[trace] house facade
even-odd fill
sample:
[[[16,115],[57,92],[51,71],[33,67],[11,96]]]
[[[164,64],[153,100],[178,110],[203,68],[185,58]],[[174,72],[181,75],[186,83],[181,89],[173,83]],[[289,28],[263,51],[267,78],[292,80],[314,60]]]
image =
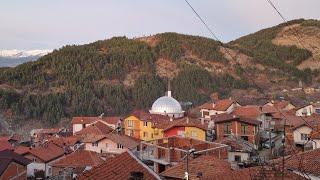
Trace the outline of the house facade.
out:
[[[211,103],[206,103],[200,106],[200,109],[201,117],[205,119],[210,119],[210,116],[225,113],[231,113],[235,108],[241,106],[236,101],[229,99],[225,99],[223,100],[219,100],[215,102]]]
[[[238,116],[225,114],[225,115],[215,117],[213,120],[215,123],[216,135],[216,139],[219,140],[223,138],[231,136],[236,138],[240,138],[253,144],[257,147],[258,143],[258,138],[259,126],[261,123],[260,121],[253,119],[246,119]]]
[[[295,111],[296,116],[311,116],[314,112],[314,110],[313,105],[306,105],[308,106],[304,106],[296,109],[296,113]]]

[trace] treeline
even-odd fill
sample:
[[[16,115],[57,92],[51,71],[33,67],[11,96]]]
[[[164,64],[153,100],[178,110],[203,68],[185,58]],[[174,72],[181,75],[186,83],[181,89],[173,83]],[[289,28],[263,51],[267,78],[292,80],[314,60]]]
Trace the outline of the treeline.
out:
[[[284,26],[295,24],[306,23],[307,21],[300,19],[298,20],[294,20],[271,28],[265,29],[250,35],[242,37],[237,40],[230,43],[233,47],[237,48],[241,52],[253,57],[254,60],[259,63],[265,65],[278,69],[295,77],[296,80],[302,80],[305,82],[310,83],[311,81],[312,73],[308,70],[302,71],[295,67],[312,56],[312,52],[306,49],[302,49],[295,46],[279,46],[272,43],[272,41],[282,29]],[[309,25],[312,22],[308,22]]]

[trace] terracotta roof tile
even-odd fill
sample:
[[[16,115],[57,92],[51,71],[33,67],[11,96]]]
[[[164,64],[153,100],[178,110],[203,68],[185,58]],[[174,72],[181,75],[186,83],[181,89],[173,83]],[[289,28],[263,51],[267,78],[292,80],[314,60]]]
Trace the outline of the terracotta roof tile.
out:
[[[82,151],[77,151],[64,157],[53,164],[52,166],[57,167],[71,167],[76,168],[81,167],[92,166],[96,166],[103,163],[105,161],[101,159],[100,154],[96,153],[97,152],[90,151],[80,150]]]
[[[11,144],[6,140],[1,140],[0,143],[0,151],[7,150],[13,150],[13,148]]]
[[[47,143],[43,145],[32,149],[28,152],[31,154],[37,157],[45,162],[48,162],[64,155],[64,149],[52,143]]]
[[[226,99],[222,99],[224,100],[219,100],[214,103],[205,103],[199,107],[202,109],[214,110],[219,111],[225,111],[234,103],[236,102],[234,100]]]
[[[133,149],[137,147],[138,145],[139,147],[140,141],[129,136],[117,134],[115,133],[110,133],[106,135],[106,138],[111,140],[116,143],[118,143],[129,149]]]
[[[142,172],[143,174],[143,178],[147,180],[156,179],[160,179],[159,176],[150,169],[139,160],[130,152],[125,152],[113,158],[106,160],[106,162],[98,166],[97,166],[90,170],[84,173],[78,177],[79,180],[90,179],[102,180],[105,179],[128,179],[131,177],[130,173],[134,171],[137,172]]]
[[[102,122],[98,121],[95,123],[94,123],[87,127],[76,133],[76,135],[84,135],[91,134],[100,135],[104,135],[109,133],[113,131],[113,129],[107,125]]]
[[[73,117],[72,120],[72,124],[90,124],[98,120],[98,117]]]
[[[261,124],[261,122],[255,119],[253,119],[242,117],[236,115],[230,114],[217,114],[219,115],[215,115],[211,116],[211,119],[216,123],[221,123],[233,121],[237,121],[242,122],[248,124],[257,125]]]
[[[21,146],[18,146],[14,148],[14,152],[21,155],[27,154],[31,149],[30,147],[23,146],[19,145]]]
[[[168,126],[164,128],[164,131],[168,130],[174,127],[196,127],[205,131],[208,129],[208,125],[207,123],[201,124],[201,121],[193,118],[185,117],[184,118],[178,119],[173,120],[171,123],[168,123]]]
[[[101,141],[101,140],[106,138],[106,135],[100,135],[90,134],[86,134],[88,135],[84,135],[82,141],[82,142],[86,143],[90,143],[97,142]]]
[[[248,118],[255,119],[261,115],[262,113],[260,106],[255,106],[251,105],[253,106],[244,106],[235,108],[235,109],[232,113],[232,114],[242,117]]]
[[[72,136],[68,137],[57,137],[59,138],[53,137],[55,138],[50,139],[50,143],[51,142],[59,146],[60,147],[68,146],[72,146],[74,145],[81,140],[81,137],[79,136]]]
[[[217,174],[221,173],[228,174],[232,172],[231,165],[227,161],[216,158],[212,156],[207,156],[203,155],[195,159],[191,159],[189,162],[189,175],[190,179],[198,179],[197,176],[198,173],[201,172],[203,177],[212,177]],[[164,171],[159,175],[169,178],[184,179],[184,177],[186,169],[186,162],[182,162],[177,165]]]
[[[5,150],[0,152],[0,178],[2,174],[5,171],[12,161],[13,162],[14,162],[24,166],[28,166],[27,165],[32,162],[28,159],[10,150]]]

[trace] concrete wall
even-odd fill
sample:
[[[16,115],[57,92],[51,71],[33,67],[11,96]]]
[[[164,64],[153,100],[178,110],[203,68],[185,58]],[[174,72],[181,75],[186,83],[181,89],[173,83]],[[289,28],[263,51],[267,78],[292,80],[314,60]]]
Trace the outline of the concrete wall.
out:
[[[310,135],[310,134],[312,130],[311,128],[306,126],[301,126],[303,127],[300,127],[293,131],[293,135],[294,143],[299,143],[299,144],[304,143],[308,142],[305,140],[301,140],[301,133]]]
[[[240,156],[241,158],[241,162],[248,161],[250,157],[249,153],[239,152],[228,152],[228,161],[231,162],[235,162],[235,156]]]
[[[99,140],[98,146],[92,146],[92,143],[85,143],[85,150],[92,151],[99,153],[101,153],[101,149],[103,153],[110,153],[119,154],[127,150],[129,150],[128,149],[124,147],[123,149],[118,149],[117,147],[117,143],[115,143],[112,141],[108,139],[104,139],[100,141]]]

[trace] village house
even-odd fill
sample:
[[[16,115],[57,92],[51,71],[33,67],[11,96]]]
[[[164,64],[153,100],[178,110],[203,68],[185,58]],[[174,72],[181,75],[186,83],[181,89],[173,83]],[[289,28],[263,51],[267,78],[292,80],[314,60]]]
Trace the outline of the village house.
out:
[[[227,161],[211,156],[202,155],[199,157],[193,158],[189,157],[188,167],[189,171],[188,175],[188,179],[203,179],[203,177],[212,177],[216,175],[217,174],[223,173],[228,174],[232,172],[231,164]],[[167,180],[176,180],[180,179],[182,180],[186,179],[186,175],[185,174],[187,166],[184,160],[178,164],[168,169],[163,172],[159,174]]]
[[[235,108],[235,110],[231,113],[234,115],[238,116],[242,118],[256,120],[261,122],[259,129],[261,131],[267,131],[274,127],[275,122],[274,124],[272,117],[272,113],[266,111],[265,113],[263,110],[263,106],[250,105],[244,106],[243,106]]]
[[[46,129],[35,129],[31,130],[30,134],[31,136],[31,141],[34,146],[37,146],[43,143],[47,140],[53,137],[59,137],[58,133],[62,131],[64,129],[60,128],[50,128]]]
[[[161,178],[153,171],[146,165],[137,158],[134,154],[129,151],[127,151],[113,158],[108,159],[102,164],[96,167],[94,167],[90,170],[86,171],[77,178],[77,179],[81,180],[94,179],[129,179],[153,179],[160,180]]]
[[[215,123],[216,135],[216,139],[219,140],[226,137],[232,136],[238,138],[240,138],[251,143],[252,145],[253,143],[257,149],[259,139],[258,134],[259,130],[259,126],[261,122],[255,119],[251,119],[245,118],[230,114],[221,114],[219,115],[211,116],[211,118],[214,122]]]
[[[75,134],[85,128],[97,122],[103,123],[108,126],[112,129],[114,129],[122,123],[122,118],[120,117],[104,117],[102,113],[99,117],[73,117],[72,120],[73,134]]]
[[[165,137],[176,136],[181,136],[190,137],[201,140],[206,140],[206,133],[208,125],[202,121],[187,117],[173,119],[167,116],[147,113],[142,111],[135,111],[129,117],[125,118],[124,123],[125,134],[141,140],[148,141],[158,139]]]
[[[72,179],[86,170],[92,169],[94,167],[103,163],[104,162],[104,158],[98,153],[90,151],[80,150],[75,152],[64,157],[52,164],[53,172],[52,176],[62,179]]]
[[[190,138],[186,138],[178,136],[172,136],[174,137],[169,137],[155,140],[146,142],[147,141],[142,141],[140,147],[140,159],[144,162],[148,162],[155,172],[160,173],[164,171],[170,167],[175,165],[183,160],[182,158],[192,149],[197,155],[205,154],[209,156],[213,156],[220,159],[227,159],[227,145],[223,144],[199,140]]]
[[[1,180],[20,179],[27,179],[27,165],[32,162],[28,159],[10,150],[5,150],[0,152],[0,178]]]
[[[32,161],[27,167],[27,176],[30,177],[35,177],[37,172],[42,174],[45,176],[43,177],[48,177],[52,176],[52,167],[51,165],[60,158],[64,156],[66,151],[62,148],[52,143],[46,143],[34,148],[33,148],[24,155],[24,156]]]
[[[298,116],[310,116],[314,113],[314,109],[312,104],[308,104],[300,107],[297,107],[295,110],[295,115]]]
[[[233,100],[229,99],[222,99],[224,100],[219,100],[215,102],[211,103],[206,103],[200,106],[201,118],[203,118],[206,120],[210,120],[210,116],[225,113],[231,113],[235,108],[240,106],[240,104]]]
[[[312,149],[316,149],[320,148],[320,133],[319,128],[317,131],[313,132],[312,133],[310,136],[310,140],[312,144]]]
[[[86,135],[82,141],[84,144],[84,149],[88,151],[93,151],[98,153],[111,154],[120,154],[124,152],[129,150],[132,151],[136,151],[138,146],[139,146],[139,142],[137,140],[125,135],[114,133],[108,133],[110,134],[102,135],[98,135],[90,134]]]
[[[251,159],[251,157],[259,155],[258,154],[258,152],[255,148],[255,146],[247,141],[245,141],[242,139],[234,137],[226,137],[216,141],[215,142],[228,145],[229,146],[228,151],[228,161],[231,163],[245,163],[250,161]]]
[[[295,107],[290,101],[284,100],[273,100],[264,105],[268,105],[273,106],[279,111],[286,111],[294,109]]]
[[[164,137],[169,137],[176,136],[187,137],[205,141],[206,139],[206,134],[208,127],[207,123],[204,123],[204,121],[199,121],[199,120],[187,117],[179,119],[178,119],[173,122],[165,128],[164,127],[163,133],[164,131]]]

